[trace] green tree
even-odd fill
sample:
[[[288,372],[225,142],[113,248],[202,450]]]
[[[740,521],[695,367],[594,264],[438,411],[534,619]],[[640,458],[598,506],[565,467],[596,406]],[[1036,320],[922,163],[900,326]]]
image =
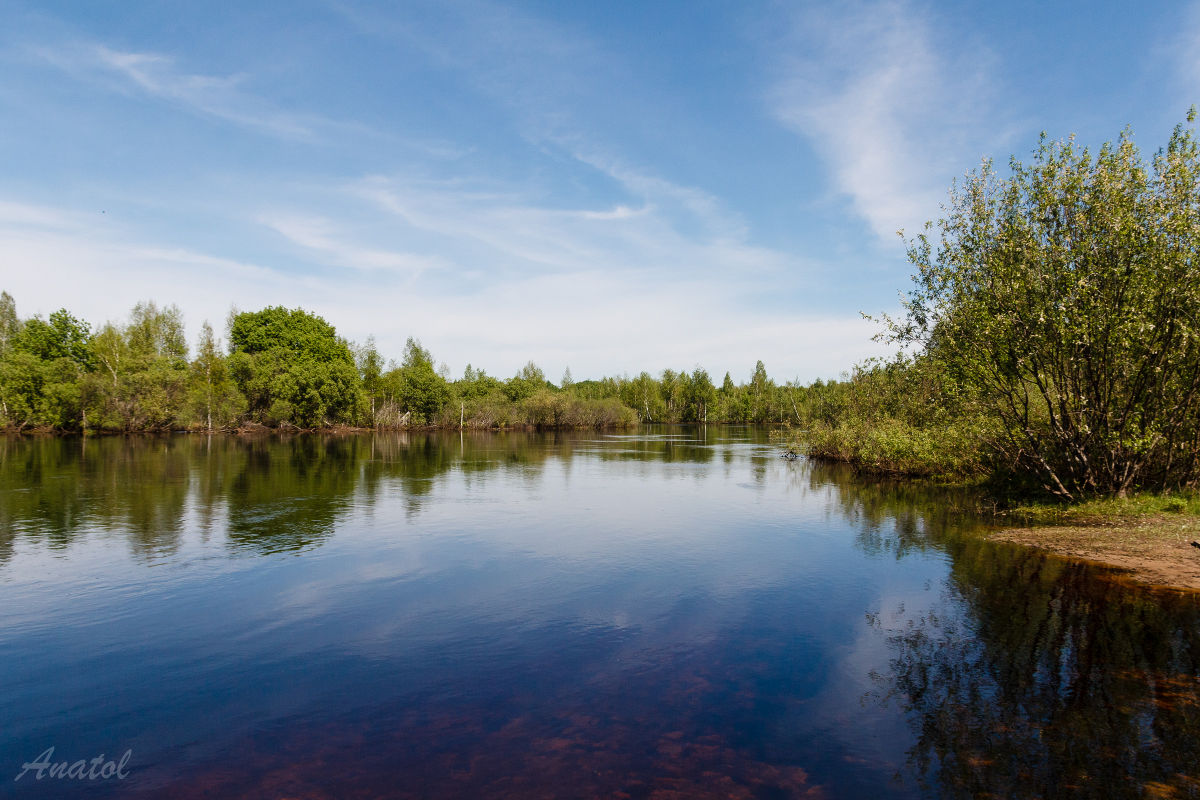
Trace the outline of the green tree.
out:
[[[684,380],[686,373],[678,372],[668,368],[663,370],[659,383],[660,393],[665,410],[662,421],[676,422],[681,419],[684,401]]]
[[[750,421],[755,422],[770,421],[770,397],[774,384],[769,378],[762,361],[758,359],[749,386],[749,391],[751,402]]]
[[[12,348],[20,329],[20,322],[17,316],[14,298],[7,292],[0,292],[0,358],[4,357]]]
[[[505,391],[509,399],[515,402],[528,398],[540,389],[549,388],[554,388],[547,383],[544,373],[533,361],[529,361],[515,376],[507,381],[505,385]]]
[[[220,341],[215,338],[211,325],[206,320],[202,325],[197,344],[196,356],[191,365],[190,402],[193,418],[200,421],[205,430],[210,432],[216,427],[222,427],[234,423],[246,405],[230,374],[226,358],[221,351]]]
[[[132,309],[129,322],[121,328],[108,322],[92,339],[91,348],[97,371],[86,376],[82,383],[89,415],[95,427],[128,431],[169,429],[178,425],[188,399],[188,374],[187,351],[182,314],[176,306],[160,308],[153,302],[141,302]]]
[[[717,396],[716,390],[707,372],[700,367],[696,367],[692,373],[684,376],[684,405],[683,418],[688,421],[707,422],[710,409],[715,403]]]
[[[9,426],[13,421],[9,406],[9,398],[12,388],[6,385],[4,378],[7,371],[7,361],[20,330],[20,321],[17,315],[14,298],[5,290],[0,295],[0,426]]]
[[[168,360],[174,367],[182,364],[187,359],[187,347],[182,313],[178,307],[173,305],[160,309],[153,301],[137,303],[131,313],[130,321],[125,332],[132,356],[148,362],[160,358]]]
[[[400,406],[413,414],[419,422],[430,422],[450,401],[450,389],[447,380],[435,370],[433,355],[416,340],[410,337],[406,343],[404,355],[400,367],[393,371]]]
[[[469,363],[465,368],[463,378],[455,384],[455,388],[461,400],[468,401],[492,395],[503,395],[503,384],[497,379],[486,374],[485,370],[473,368]]]
[[[909,255],[918,270],[903,321],[889,323],[892,339],[944,364],[947,393],[973,395],[1000,431],[989,443],[998,460],[1033,478],[1047,491],[1065,498],[1195,484],[1200,474],[1200,268],[1200,167],[1193,111],[1149,164],[1143,159],[1128,130],[1094,153],[1069,139],[1053,143],[1043,136],[1029,166],[1013,158],[1007,178],[987,162],[952,189],[944,218],[910,242]]]
[[[50,315],[48,321],[36,316],[24,322],[15,340],[15,346],[46,362],[62,358],[67,359],[83,369],[89,368],[92,362],[90,325],[76,318],[63,308]]]
[[[643,371],[635,378],[624,382],[620,391],[620,398],[623,403],[637,412],[639,421],[644,422],[662,421],[666,412],[666,407],[663,401],[661,389],[654,377],[647,372]]]
[[[729,423],[744,423],[750,420],[748,401],[748,394],[744,387],[738,387],[734,383],[729,372],[724,375],[722,385],[718,391],[716,403],[720,420]]]
[[[239,312],[231,319],[229,368],[236,385],[246,399],[251,417],[267,424],[290,423],[305,427],[314,427],[334,423],[350,423],[357,419],[364,406],[359,373],[349,346],[323,318],[300,309],[288,309],[276,306],[253,312]]]
[[[364,345],[354,348],[355,359],[362,385],[369,407],[369,421],[373,427],[376,423],[376,410],[386,398],[383,378],[384,360],[376,348],[376,344],[373,336],[369,336]]]
[[[94,363],[89,325],[60,308],[46,320],[36,316],[19,324],[10,350],[0,364],[0,379],[9,423],[18,427],[48,427],[72,430],[88,428],[82,385],[84,376]]]

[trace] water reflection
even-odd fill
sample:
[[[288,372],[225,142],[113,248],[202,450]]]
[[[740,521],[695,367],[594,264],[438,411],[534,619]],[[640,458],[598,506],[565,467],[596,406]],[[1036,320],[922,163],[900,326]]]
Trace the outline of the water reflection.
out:
[[[883,547],[936,546],[947,552],[951,569],[936,602],[916,609],[899,602],[868,616],[868,623],[885,639],[891,652],[889,667],[874,674],[877,701],[897,704],[908,715],[915,738],[908,759],[926,793],[940,797],[1070,797],[1075,798],[1200,797],[1200,598],[1196,594],[1155,591],[1125,583],[1104,569],[930,525],[921,534],[902,524]],[[864,540],[867,549],[881,546],[878,535]]]
[[[641,436],[609,436],[567,431],[539,433],[439,432],[240,437],[204,436],[0,439],[0,564],[12,556],[14,541],[23,537],[62,550],[87,530],[122,531],[134,553],[143,558],[161,557],[175,551],[189,511],[205,529],[224,523],[230,547],[243,552],[266,554],[307,549],[323,543],[334,532],[338,520],[356,505],[373,503],[382,492],[399,492],[410,515],[418,514],[442,477],[454,471],[480,481],[495,473],[521,473],[534,478],[549,460],[569,467],[575,452],[587,452],[602,461],[707,464],[719,449],[706,442],[707,428]],[[756,480],[764,478],[762,467],[755,467]],[[734,455],[724,447],[726,460]]]
[[[11,557],[15,541],[23,538],[62,551],[87,531],[121,532],[136,556],[149,558],[174,552],[190,511],[205,530],[222,523],[231,549],[262,554],[303,550],[321,544],[332,534],[339,519],[358,504],[372,504],[383,490],[400,492],[410,513],[418,513],[440,477],[453,470],[473,475],[519,468],[538,469],[549,459],[568,459],[582,437],[568,434],[515,435],[476,433],[462,435],[433,433],[332,436],[203,436],[74,438],[48,437],[28,439],[0,438],[0,562]],[[654,458],[652,448],[642,458]]]
[[[1196,797],[1200,710],[1200,608],[1194,596],[1149,592],[1090,567],[982,540],[970,496],[908,483],[865,481],[839,467],[781,460],[767,433],[756,429],[664,428],[611,436],[592,433],[408,433],[365,435],[0,440],[0,589],[9,618],[1,620],[0,696],[0,772],[33,741],[84,750],[103,737],[148,753],[139,790],[146,796],[1075,797]]]

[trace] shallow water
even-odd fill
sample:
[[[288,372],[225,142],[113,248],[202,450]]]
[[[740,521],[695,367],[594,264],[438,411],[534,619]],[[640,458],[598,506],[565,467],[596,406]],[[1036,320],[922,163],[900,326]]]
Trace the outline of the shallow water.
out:
[[[1200,605],[1194,596],[1134,588],[1093,567],[985,541],[955,495],[856,479],[843,469],[779,458],[782,449],[764,429],[647,429],[631,434],[389,434],[246,439],[205,437],[0,440],[0,795],[18,797],[308,798],[543,797],[1200,797]],[[74,780],[22,768],[52,746],[51,763],[129,756],[121,777]]]

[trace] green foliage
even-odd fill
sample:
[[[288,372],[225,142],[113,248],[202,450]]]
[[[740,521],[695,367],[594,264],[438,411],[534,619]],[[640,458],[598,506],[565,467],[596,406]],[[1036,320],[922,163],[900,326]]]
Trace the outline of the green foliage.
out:
[[[1087,525],[1101,521],[1107,525],[1128,521],[1134,521],[1165,514],[1181,514],[1200,518],[1200,494],[1190,490],[1186,490],[1182,493],[1168,495],[1154,492],[1134,492],[1122,497],[1106,497],[1096,498],[1068,505],[1062,502],[1029,502],[1011,508],[1007,513],[1013,518],[1029,523],[1074,524]]]
[[[682,399],[682,418],[689,421],[707,422],[710,408],[714,405],[717,397],[716,390],[707,372],[698,366],[690,375],[681,375],[681,382],[683,386]]]
[[[187,350],[182,313],[175,305],[160,309],[152,302],[137,303],[132,311],[130,321],[124,332],[133,358],[148,361],[161,358],[170,361],[175,366],[187,360]]]
[[[91,335],[88,323],[78,320],[63,308],[51,314],[48,321],[37,317],[25,321],[14,340],[14,348],[31,354],[42,361],[65,359],[84,369],[90,366],[92,361],[90,346]]]
[[[433,358],[429,351],[421,347],[420,342],[410,337],[406,343],[402,366],[389,372],[389,384],[394,387],[394,395],[403,410],[411,413],[414,423],[423,424],[433,420],[450,400],[450,390],[448,382],[435,370]]]
[[[89,415],[93,428],[128,431],[169,429],[177,426],[187,400],[188,382],[187,350],[181,311],[174,305],[160,310],[153,302],[138,303],[132,311],[129,323],[122,328],[107,323],[93,338],[91,348],[95,370],[83,379]]]
[[[6,424],[18,428],[57,428],[67,430],[79,430],[87,427],[83,398],[82,376],[93,363],[90,327],[63,309],[51,314],[49,320],[36,317],[20,322],[15,322],[15,305],[6,293],[0,321],[12,339],[0,361],[0,407]]]
[[[290,310],[282,307],[270,307],[258,312],[242,312],[233,318],[230,328],[230,372],[237,387],[246,399],[250,418],[268,424],[288,423],[302,427],[315,427],[338,422],[351,423],[359,418],[365,407],[361,380],[355,360],[347,344],[324,319],[301,309]]]
[[[69,358],[41,359],[35,354],[23,349],[14,348],[0,363],[0,386],[3,396],[3,412],[7,425],[20,429],[29,428],[56,428],[64,430],[80,430],[84,425],[79,372],[76,364]]]
[[[759,360],[756,364],[750,383],[752,403],[750,411],[750,420],[755,421],[761,421],[765,415],[765,406],[769,402],[771,391],[774,387],[767,375],[763,362]]]
[[[797,401],[796,410],[806,427],[805,442],[809,455],[848,462],[867,471],[961,479],[981,476],[985,470],[979,443],[986,434],[981,417],[965,397],[953,401],[945,374],[933,360],[898,358],[887,363],[874,362],[858,367],[848,381],[812,384]]]
[[[666,405],[662,398],[662,394],[656,381],[648,372],[643,371],[634,379],[630,381],[625,381],[620,390],[620,398],[625,405],[635,410],[640,422],[659,422],[664,421],[667,412]]]
[[[0,426],[18,429],[141,431],[179,429],[218,431],[249,423],[307,428],[341,424],[363,424],[383,429],[426,425],[475,428],[606,428],[646,422],[779,422],[796,402],[797,387],[775,385],[759,361],[752,384],[737,386],[727,373],[719,391],[704,368],[682,371],[664,370],[661,381],[644,371],[636,377],[606,377],[576,381],[566,369],[560,386],[553,385],[533,361],[504,382],[468,364],[461,379],[451,383],[419,341],[409,338],[400,363],[387,363],[372,339],[352,348],[321,318],[303,310],[278,307],[230,315],[227,356],[208,322],[202,325],[194,356],[189,362],[182,315],[176,306],[159,307],[153,301],[136,304],[125,324],[106,323],[93,336],[88,325],[64,312],[20,322],[11,296],[0,293]]]
[[[505,392],[509,400],[515,402],[531,397],[534,393],[544,388],[554,388],[547,382],[543,371],[530,360],[513,378],[509,378],[505,385]]]
[[[521,424],[539,428],[599,428],[628,426],[636,423],[636,413],[613,398],[591,399],[582,398],[569,391],[556,391],[549,389],[540,389],[519,404]]]
[[[1200,153],[1193,128],[1177,126],[1166,147],[1147,165],[1127,131],[1094,154],[1072,142],[1041,141],[1030,166],[1013,159],[1009,178],[1001,177],[989,162],[954,189],[935,244],[930,228],[910,244],[910,258],[918,269],[905,320],[890,327],[895,342],[916,347],[943,366],[952,386],[974,395],[993,435],[986,443],[997,459],[1018,475],[1032,476],[1044,490],[1066,499],[1195,484],[1200,475],[1200,273],[1194,262],[1200,247]]]
[[[189,404],[190,416],[196,426],[209,431],[233,425],[245,410],[245,399],[238,390],[231,376],[226,358],[221,351],[220,342],[215,339],[211,325],[206,321],[202,326],[197,346],[196,359],[192,362],[189,386]]]
[[[20,322],[17,316],[14,298],[7,292],[0,292],[0,358],[6,356],[11,350],[20,331]]]
[[[387,400],[383,376],[384,360],[378,351],[373,337],[369,337],[364,345],[353,348],[356,365],[369,409],[367,423],[372,426],[376,425],[376,412]]]
[[[469,363],[465,369],[463,379],[457,382],[454,387],[457,397],[461,400],[469,402],[487,397],[500,397],[503,393],[503,383],[497,379],[487,375],[483,369],[474,370]]]

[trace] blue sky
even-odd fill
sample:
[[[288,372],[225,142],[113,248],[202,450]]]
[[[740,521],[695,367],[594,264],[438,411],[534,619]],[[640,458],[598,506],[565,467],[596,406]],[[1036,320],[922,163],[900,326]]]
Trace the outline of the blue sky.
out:
[[[468,362],[506,378],[531,358],[554,380],[568,365],[578,378],[700,366],[745,381],[759,358],[777,379],[830,377],[880,350],[859,312],[893,311],[911,273],[897,229],[914,230],[937,214],[951,180],[989,157],[1028,156],[1040,131],[1099,144],[1130,124],[1145,151],[1154,151],[1200,96],[1200,6],[1181,3],[657,2],[460,2],[99,3],[0,1],[0,285],[15,296],[22,317],[65,307],[94,323],[122,320],[139,299],[181,306],[193,338],[206,318],[220,331],[231,307],[300,306],[318,312],[354,341],[373,334],[385,355],[399,357],[406,337],[416,336],[458,375]]]

